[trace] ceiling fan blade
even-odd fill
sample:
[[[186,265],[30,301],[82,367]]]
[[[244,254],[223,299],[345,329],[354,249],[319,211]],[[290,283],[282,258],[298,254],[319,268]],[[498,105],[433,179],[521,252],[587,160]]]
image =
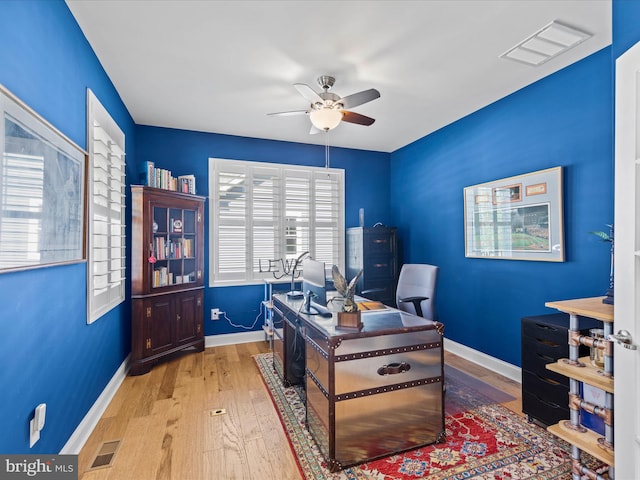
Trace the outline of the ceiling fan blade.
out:
[[[298,115],[309,114],[309,110],[299,110],[295,111],[289,111],[279,112],[267,113],[267,115],[276,116],[289,116]]]
[[[346,122],[362,125],[368,126],[374,123],[375,119],[364,115],[353,112],[343,110],[343,116],[342,120]]]
[[[379,91],[375,89],[370,89],[349,95],[340,99],[339,102],[343,104],[345,109],[354,107],[368,102],[376,99],[380,97]]]
[[[318,102],[322,103],[323,101],[322,97],[310,87],[308,85],[300,83],[296,83],[294,86],[302,96],[306,99],[312,104]]]

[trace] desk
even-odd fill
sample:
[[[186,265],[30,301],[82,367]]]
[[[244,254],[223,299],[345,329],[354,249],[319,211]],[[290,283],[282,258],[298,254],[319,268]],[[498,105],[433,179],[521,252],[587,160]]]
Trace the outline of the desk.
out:
[[[308,428],[332,471],[427,444],[444,441],[444,422],[442,324],[391,308],[362,313],[363,329],[358,331],[337,328],[337,311],[329,318],[299,313],[303,300],[292,300],[283,295],[273,295],[274,326],[274,367],[285,384],[304,384],[306,393],[306,420]]]

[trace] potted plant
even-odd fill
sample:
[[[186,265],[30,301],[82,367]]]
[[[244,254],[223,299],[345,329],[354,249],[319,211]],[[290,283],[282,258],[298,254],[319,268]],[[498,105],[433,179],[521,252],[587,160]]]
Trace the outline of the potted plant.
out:
[[[333,264],[332,271],[332,275],[335,288],[341,296],[343,301],[342,311],[338,311],[338,326],[345,328],[352,328],[360,330],[363,326],[361,320],[361,314],[354,299],[356,285],[364,270],[362,270],[348,283],[346,279],[340,272],[337,266]]]
[[[602,231],[591,231],[590,233],[595,235],[602,239],[602,241],[607,242],[611,244],[610,251],[610,273],[609,286],[606,292],[606,296],[603,300],[603,303],[608,304],[614,304],[614,225],[607,225],[609,228],[609,233]]]

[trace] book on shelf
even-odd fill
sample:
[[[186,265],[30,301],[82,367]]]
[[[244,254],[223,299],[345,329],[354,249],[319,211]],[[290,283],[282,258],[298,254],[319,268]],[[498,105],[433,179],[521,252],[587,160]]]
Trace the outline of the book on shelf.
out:
[[[141,166],[139,174],[139,180],[143,185],[151,187],[155,187],[155,173],[154,162],[150,161],[145,161]]]
[[[171,171],[166,169],[159,168],[155,168],[156,175],[155,176],[155,187],[158,188],[175,191],[177,190],[177,179],[173,176]]]
[[[155,237],[154,242],[154,249],[157,260],[165,260],[167,257],[167,246],[165,243],[165,237]]]
[[[171,242],[170,243],[169,254],[169,258],[172,259],[193,258],[193,239],[178,238]]]
[[[172,259],[181,259],[182,257],[182,239],[179,239],[179,238],[171,242],[170,250],[170,254],[169,258]]]
[[[185,258],[192,258],[194,257],[193,248],[193,239],[188,239],[184,238],[186,239],[182,239],[182,253]]]
[[[185,193],[196,194],[195,175],[192,174],[175,177],[170,170],[155,167],[154,161],[146,161],[141,164],[139,175],[139,181],[145,186],[180,192]]]
[[[160,287],[172,285],[180,283],[188,283],[189,281],[188,276],[184,276],[176,275],[172,272],[169,271],[167,267],[161,267],[153,270],[153,287]]]
[[[191,175],[184,175],[178,176],[178,183],[179,191],[185,193],[196,194],[195,175],[189,174]]]
[[[174,275],[169,273],[167,267],[161,267],[154,270],[154,274],[153,285],[154,287],[167,286],[170,282],[170,278]]]

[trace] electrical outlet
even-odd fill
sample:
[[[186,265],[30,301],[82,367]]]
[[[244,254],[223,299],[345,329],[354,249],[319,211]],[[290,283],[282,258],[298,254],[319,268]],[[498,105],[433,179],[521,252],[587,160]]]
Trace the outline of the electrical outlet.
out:
[[[40,432],[43,428],[45,423],[46,408],[46,404],[42,403],[37,406],[35,410],[34,417],[30,422],[30,447],[31,449],[40,438]]]
[[[220,312],[219,308],[213,308],[215,309],[211,309],[211,320],[219,320]]]

